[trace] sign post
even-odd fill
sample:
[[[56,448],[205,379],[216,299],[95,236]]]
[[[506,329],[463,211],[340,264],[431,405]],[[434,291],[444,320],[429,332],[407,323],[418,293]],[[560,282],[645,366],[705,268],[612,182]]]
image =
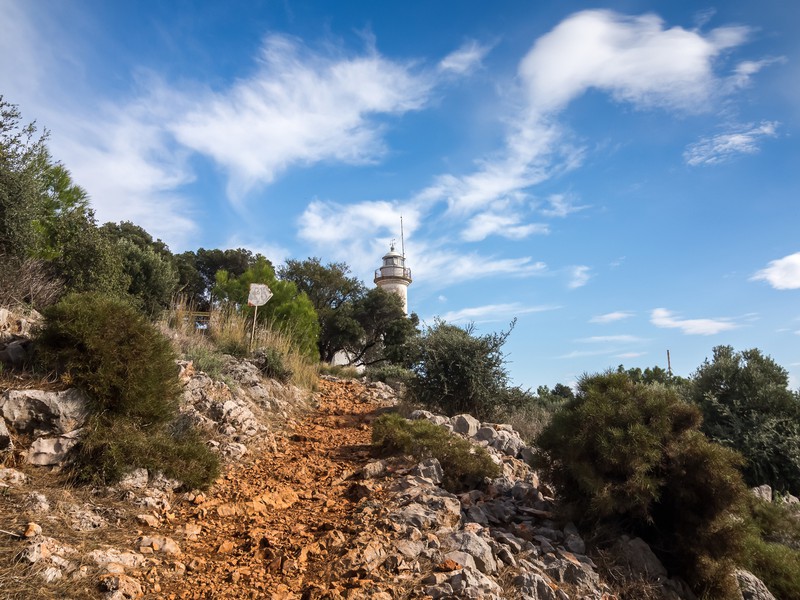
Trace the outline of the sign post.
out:
[[[248,305],[254,307],[254,313],[250,344],[250,351],[252,351],[252,346],[253,346],[258,307],[266,304],[273,295],[267,284],[258,284],[254,283],[250,285],[248,300]]]

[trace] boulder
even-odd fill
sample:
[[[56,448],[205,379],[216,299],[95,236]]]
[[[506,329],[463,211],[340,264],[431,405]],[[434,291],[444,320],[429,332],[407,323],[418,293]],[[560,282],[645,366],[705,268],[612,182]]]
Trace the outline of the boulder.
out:
[[[667,577],[667,570],[649,547],[649,545],[640,538],[631,538],[624,536],[614,544],[615,551],[618,555],[628,566],[632,574],[642,576],[647,579],[654,580],[663,579]]]
[[[504,454],[515,458],[525,446],[525,444],[519,436],[514,432],[500,430],[492,441],[491,446]]]
[[[78,443],[82,430],[78,429],[61,436],[49,438],[42,437],[35,439],[28,451],[26,458],[28,463],[39,466],[58,466],[70,460],[70,454],[72,450]]]
[[[463,552],[470,555],[474,558],[475,565],[482,573],[491,574],[497,571],[497,564],[490,546],[486,541],[474,533],[466,531],[462,531],[457,533],[452,534],[446,539],[445,544],[453,550]]]
[[[454,432],[470,437],[474,437],[480,428],[481,424],[476,418],[468,414],[461,414],[453,417],[450,420]]]
[[[735,575],[743,600],[775,600],[775,596],[770,592],[763,582],[750,572],[743,570],[736,570]]]
[[[536,573],[530,572],[520,574],[513,581],[515,587],[523,600],[557,600],[558,597],[553,586],[549,584],[545,578]]]
[[[88,417],[88,406],[86,397],[76,388],[58,392],[38,390],[10,390],[0,395],[0,414],[18,433],[33,433],[39,435],[55,435],[68,433],[82,427]]]
[[[428,458],[419,463],[412,471],[411,474],[427,479],[436,485],[440,484],[443,479],[443,470],[437,458]]]

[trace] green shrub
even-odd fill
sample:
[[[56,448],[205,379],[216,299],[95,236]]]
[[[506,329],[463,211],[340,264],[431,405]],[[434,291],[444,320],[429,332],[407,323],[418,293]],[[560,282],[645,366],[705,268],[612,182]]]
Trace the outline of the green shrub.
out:
[[[79,481],[96,484],[112,484],[119,480],[127,473],[136,468],[145,468],[152,472],[161,471],[167,476],[182,481],[186,488],[206,488],[219,475],[219,460],[193,428],[179,427],[175,421],[169,425],[159,425],[144,429],[128,419],[120,418],[111,420],[101,417],[94,417],[87,426],[78,448],[74,472]]]
[[[363,375],[356,367],[345,365],[332,365],[324,362],[319,364],[319,370],[320,374],[335,377],[342,379],[358,379]]]
[[[750,535],[746,539],[744,567],[762,580],[776,598],[800,598],[800,552],[778,543],[769,542],[756,535]]]
[[[377,381],[385,383],[398,382],[408,385],[415,376],[413,372],[399,365],[391,364],[386,364],[374,365],[367,368],[365,374],[369,381]]]
[[[45,364],[65,375],[79,388],[87,393],[94,413],[108,413],[135,419],[143,425],[166,422],[175,415],[180,389],[176,374],[175,356],[169,341],[162,335],[132,306],[121,300],[93,293],[69,295],[60,302],[44,311],[45,322],[37,337],[37,347]]]
[[[476,487],[487,477],[493,478],[499,476],[500,470],[497,464],[493,462],[486,450],[425,420],[410,421],[397,414],[386,414],[378,418],[373,424],[372,442],[376,452],[385,455],[403,454],[412,455],[417,461],[435,457],[441,464],[444,475],[443,485],[446,489],[455,492]]]
[[[790,390],[787,371],[756,349],[735,352],[731,346],[714,347],[712,361],[706,360],[693,376],[690,388],[691,398],[701,409],[704,415],[703,430],[711,439],[741,452],[747,461],[744,470],[745,479],[751,487],[767,483],[777,490],[800,494],[800,396]]]
[[[501,349],[511,331],[480,336],[473,335],[473,326],[463,328],[437,320],[435,324],[426,331],[420,342],[419,360],[412,368],[418,377],[412,382],[411,391],[416,400],[427,406],[450,415],[469,413],[481,420],[489,420],[507,398],[508,375],[504,367],[505,359]]]
[[[207,447],[193,428],[179,425],[177,409],[180,390],[171,343],[134,308],[123,301],[96,294],[72,294],[45,311],[46,322],[36,338],[41,360],[88,394],[92,415],[78,446],[74,471],[78,480],[112,484],[130,470],[142,467],[152,471],[161,471],[191,487],[205,487],[216,477],[219,467],[217,458]]]
[[[591,526],[615,524],[648,541],[668,568],[684,576],[697,592],[713,597],[730,597],[732,584],[731,570],[741,556],[745,532],[744,510],[747,492],[738,470],[742,459],[733,451],[708,441],[699,430],[701,417],[697,408],[681,400],[676,390],[657,384],[633,383],[626,373],[609,373],[584,377],[580,380],[576,398],[555,414],[537,441],[545,453],[539,461],[572,509],[572,516]]]

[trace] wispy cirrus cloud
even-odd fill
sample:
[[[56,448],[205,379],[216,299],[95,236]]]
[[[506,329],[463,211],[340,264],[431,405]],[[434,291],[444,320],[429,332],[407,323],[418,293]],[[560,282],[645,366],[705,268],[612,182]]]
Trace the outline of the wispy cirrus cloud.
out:
[[[546,207],[539,209],[539,213],[546,217],[562,218],[574,213],[587,209],[590,205],[578,205],[574,204],[573,199],[564,194],[553,194],[548,197]]]
[[[533,234],[548,234],[550,230],[548,224],[536,223],[521,224],[521,216],[514,214],[500,214],[487,212],[478,214],[470,219],[466,227],[461,234],[462,239],[473,242],[482,240],[492,235],[496,235],[510,239],[516,240],[525,238]]]
[[[618,358],[629,359],[636,358],[647,355],[647,352],[626,352],[615,355]]]
[[[441,60],[438,65],[438,71],[445,73],[453,73],[459,75],[464,75],[470,73],[481,66],[482,60],[491,49],[491,46],[481,44],[474,40],[470,40]]]
[[[634,313],[629,311],[616,311],[592,317],[589,321],[591,323],[605,324],[620,321],[634,316]]]
[[[769,262],[767,266],[754,274],[750,279],[756,281],[765,281],[775,289],[781,290],[794,289],[800,289],[800,252],[798,252]]]
[[[713,335],[736,328],[740,325],[727,318],[709,319],[704,318],[698,319],[683,319],[676,316],[672,311],[662,308],[656,308],[651,313],[651,323],[657,327],[664,328],[675,328],[681,330],[684,334],[691,335]]]
[[[758,152],[763,139],[776,137],[779,123],[772,121],[763,121],[758,125],[750,124],[725,133],[701,139],[687,148],[684,153],[684,160],[691,166],[720,164],[728,161],[741,154],[753,154]]]
[[[592,276],[590,272],[591,267],[583,265],[570,267],[569,272],[570,278],[567,287],[570,289],[576,289],[585,286],[591,278]]]
[[[289,167],[295,165],[306,166],[327,160],[352,164],[376,162],[386,150],[382,137],[383,126],[372,119],[378,115],[397,115],[423,107],[434,82],[429,75],[414,72],[411,65],[387,59],[372,49],[349,56],[315,52],[296,39],[283,35],[269,35],[264,42],[255,74],[220,92],[208,91],[199,97],[194,108],[169,127],[184,146],[210,157],[230,174],[229,195],[236,199],[259,183],[268,184]]]
[[[593,336],[579,339],[577,341],[585,343],[637,343],[645,341],[642,337],[626,334],[621,334],[619,335]]]
[[[562,307],[553,305],[526,306],[520,302],[510,303],[494,304],[465,308],[455,311],[450,311],[440,316],[447,322],[455,323],[464,321],[485,322],[489,322],[511,318],[521,315],[556,310]]]

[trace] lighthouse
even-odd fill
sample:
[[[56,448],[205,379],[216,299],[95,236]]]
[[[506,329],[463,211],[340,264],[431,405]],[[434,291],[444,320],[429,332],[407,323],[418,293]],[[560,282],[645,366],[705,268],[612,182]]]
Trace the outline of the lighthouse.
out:
[[[389,252],[382,257],[383,265],[375,271],[374,283],[379,287],[395,293],[401,297],[404,311],[408,315],[408,307],[407,290],[412,281],[410,269],[405,267],[405,255],[396,252],[394,242],[392,242]]]

